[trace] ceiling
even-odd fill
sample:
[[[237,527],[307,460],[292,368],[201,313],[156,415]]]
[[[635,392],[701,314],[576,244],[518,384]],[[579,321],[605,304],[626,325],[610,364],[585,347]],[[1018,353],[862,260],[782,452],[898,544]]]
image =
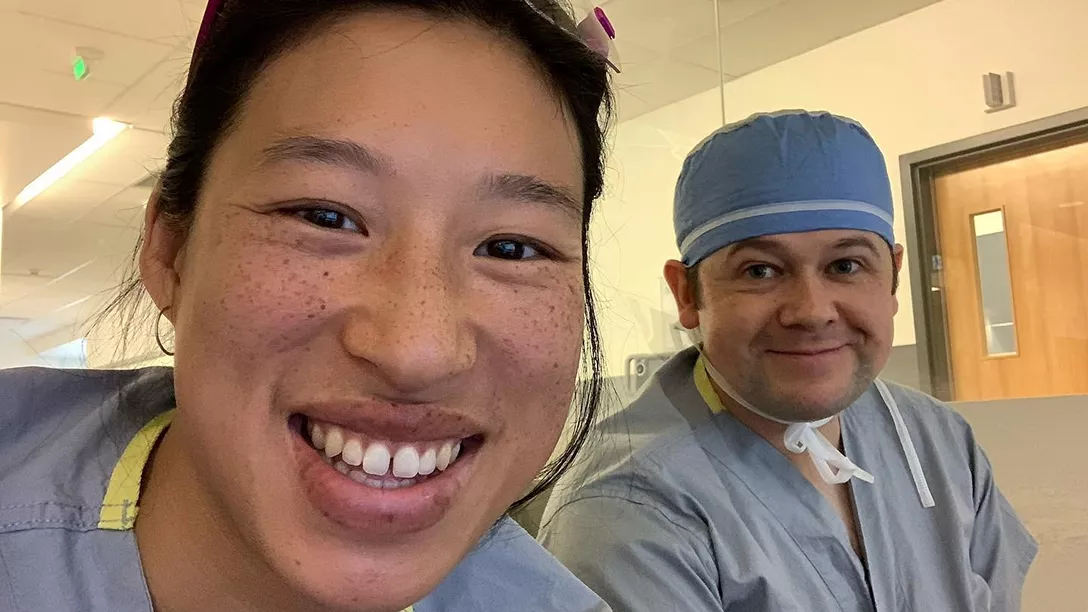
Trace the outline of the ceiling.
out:
[[[0,0],[0,102],[0,205],[7,204],[27,184],[91,135],[91,118],[104,115],[134,125],[67,176],[22,208],[5,207],[0,265],[0,367],[20,363],[59,363],[81,349],[82,326],[116,289],[136,241],[152,182],[149,178],[161,165],[172,103],[181,86],[205,0]],[[603,4],[616,26],[623,73],[617,77],[619,121],[623,121],[715,87],[719,80],[713,0],[604,0]],[[723,80],[730,80],[927,5],[937,0],[720,0]],[[100,50],[102,58],[91,63],[91,77],[77,83],[69,65],[77,46]],[[9,342],[17,342],[23,352],[14,354]]]

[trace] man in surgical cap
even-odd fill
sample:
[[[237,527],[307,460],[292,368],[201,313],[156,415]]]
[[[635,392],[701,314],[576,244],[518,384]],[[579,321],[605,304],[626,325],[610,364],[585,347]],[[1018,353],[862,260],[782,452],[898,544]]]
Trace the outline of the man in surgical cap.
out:
[[[556,487],[542,521],[541,540],[568,567],[616,609],[628,612],[823,612],[1006,612],[1019,610],[1022,584],[1038,547],[995,484],[989,462],[963,418],[930,396],[877,379],[891,352],[898,275],[904,250],[894,241],[892,197],[883,156],[866,130],[854,121],[825,113],[792,111],[758,115],[715,132],[687,157],[676,191],[674,221],[681,261],[669,261],[664,270],[684,325],[697,345],[671,358],[632,404],[601,422],[595,455],[586,458]]]

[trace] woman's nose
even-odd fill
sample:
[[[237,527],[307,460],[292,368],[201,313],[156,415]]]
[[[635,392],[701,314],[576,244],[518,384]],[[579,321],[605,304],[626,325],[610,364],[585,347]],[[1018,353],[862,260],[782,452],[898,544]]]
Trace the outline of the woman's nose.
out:
[[[358,306],[350,310],[343,331],[343,343],[350,354],[371,364],[394,392],[407,394],[426,391],[430,387],[448,382],[472,368],[476,359],[476,342],[475,331],[467,305],[466,271],[457,271],[448,260],[420,250],[407,249],[408,256],[387,259],[380,264],[380,270],[371,269],[362,275],[363,283],[356,289],[363,295]]]

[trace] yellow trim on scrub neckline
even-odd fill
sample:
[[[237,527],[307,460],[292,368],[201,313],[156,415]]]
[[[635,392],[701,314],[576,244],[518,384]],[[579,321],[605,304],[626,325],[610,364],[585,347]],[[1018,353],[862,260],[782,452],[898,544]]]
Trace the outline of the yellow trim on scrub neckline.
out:
[[[98,528],[108,530],[128,530],[133,528],[138,511],[138,504],[142,476],[152,449],[174,417],[175,410],[171,410],[157,416],[144,426],[131,440],[113,470],[101,508]],[[414,612],[414,607],[410,606],[402,612]]]
[[[728,411],[714,388],[707,371],[704,358],[701,354],[696,361],[693,375],[695,384],[700,394],[714,415]]]
[[[137,515],[140,490],[143,472],[153,447],[173,419],[175,411],[171,410],[158,415],[140,429],[127,446],[112,472],[102,504],[98,525],[99,529],[120,531],[132,529]]]

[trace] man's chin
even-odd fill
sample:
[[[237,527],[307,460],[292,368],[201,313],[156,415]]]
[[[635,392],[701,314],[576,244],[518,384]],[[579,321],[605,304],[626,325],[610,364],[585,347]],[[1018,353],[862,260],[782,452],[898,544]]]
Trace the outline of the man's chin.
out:
[[[774,403],[778,408],[778,417],[792,422],[808,422],[820,420],[837,415],[850,406],[860,395],[853,384],[833,384],[826,382],[806,386],[792,385],[775,394]]]

